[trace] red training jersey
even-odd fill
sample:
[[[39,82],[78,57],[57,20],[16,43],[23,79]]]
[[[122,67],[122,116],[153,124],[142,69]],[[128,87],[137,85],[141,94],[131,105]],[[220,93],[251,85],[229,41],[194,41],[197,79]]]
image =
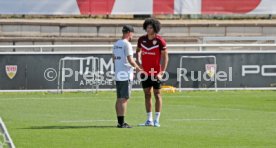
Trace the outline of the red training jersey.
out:
[[[161,51],[163,50],[167,50],[166,43],[166,42],[160,35],[156,35],[155,39],[149,40],[147,35],[144,35],[138,39],[138,42],[137,47],[140,48],[142,53],[141,56],[143,70],[149,75],[151,76],[152,75],[156,76],[161,70]],[[150,71],[154,71],[155,72],[150,72]]]

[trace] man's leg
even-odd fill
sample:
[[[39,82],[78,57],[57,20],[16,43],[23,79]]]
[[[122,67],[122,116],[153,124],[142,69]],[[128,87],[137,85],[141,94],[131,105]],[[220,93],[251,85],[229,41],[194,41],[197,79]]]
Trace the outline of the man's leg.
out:
[[[147,114],[147,121],[153,121],[152,116],[152,106],[151,93],[152,87],[147,87],[149,88],[144,88],[145,101],[145,105]]]
[[[162,102],[161,89],[154,89],[154,94],[156,102],[155,103],[155,121],[159,122],[159,120],[162,108]]]
[[[116,81],[117,94],[117,98],[115,107],[117,115],[118,125],[117,127],[122,128],[131,128],[126,122],[125,124],[124,118],[126,114],[128,100],[130,95],[130,88],[131,90],[130,84],[132,84],[127,81]]]
[[[146,112],[152,112],[152,106],[151,95],[151,91],[152,87],[148,88],[145,88],[144,90],[145,98],[145,102]]]
[[[161,81],[156,81],[155,83],[154,81],[153,89],[154,87],[154,91],[155,101],[156,99],[155,104],[155,113],[154,126],[156,127],[160,127],[159,120],[162,108],[162,102],[161,89],[161,85],[162,85]]]
[[[127,107],[127,99],[122,98],[118,98],[116,102],[116,105],[115,106],[117,115],[118,123],[119,125],[123,125],[125,123],[124,118],[126,113]]]
[[[145,99],[145,106],[147,115],[147,119],[145,123],[139,125],[144,126],[153,126],[152,108],[151,94],[152,86],[151,80],[148,77],[146,80],[142,81],[142,86],[144,91]],[[146,77],[142,76],[142,80],[143,79]]]

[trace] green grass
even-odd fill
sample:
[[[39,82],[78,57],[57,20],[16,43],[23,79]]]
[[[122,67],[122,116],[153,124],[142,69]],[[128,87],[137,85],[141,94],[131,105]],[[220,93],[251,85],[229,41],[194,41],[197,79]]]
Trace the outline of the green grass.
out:
[[[144,122],[146,117],[145,113],[143,92],[133,92],[128,108],[127,122],[135,127],[131,129],[119,129],[115,128],[116,120],[114,105],[115,101],[115,92],[101,92],[97,94],[85,93],[71,93],[59,94],[37,93],[0,93],[0,115],[6,124],[15,144],[19,148],[75,148],[124,147],[128,148],[145,147],[167,148],[180,147],[220,147],[240,147],[244,148],[261,147],[276,147],[276,91],[222,91],[217,93],[212,91],[196,91],[171,94],[163,94],[164,105],[161,117],[161,128],[145,127],[137,127],[136,125]]]

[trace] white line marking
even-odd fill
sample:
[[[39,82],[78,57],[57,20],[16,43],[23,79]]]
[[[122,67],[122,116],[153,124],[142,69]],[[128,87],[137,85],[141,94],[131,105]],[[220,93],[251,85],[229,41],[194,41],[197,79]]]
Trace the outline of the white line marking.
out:
[[[215,119],[201,118],[196,118],[198,119],[194,118],[195,119],[189,118],[191,119],[188,118],[186,119],[171,119],[171,121],[230,121],[234,119]]]
[[[276,88],[274,87],[258,87],[254,88],[216,88],[219,90],[227,91],[244,90],[276,90]],[[18,92],[18,93],[21,92],[49,92],[54,93],[58,91],[55,89],[40,89],[38,90],[0,90],[1,93]],[[181,88],[181,90],[186,91],[206,91],[215,90],[215,88]],[[91,92],[91,89],[64,89],[63,93],[64,92]],[[115,88],[111,88],[109,89],[100,89],[97,91],[101,92],[110,91],[114,91],[115,93],[116,89]],[[132,91],[142,91],[142,88],[133,88]],[[179,90],[179,88],[176,89]],[[16,53],[15,51],[14,53]],[[276,51],[275,52],[276,54]]]
[[[94,97],[80,97],[64,98],[41,98],[37,97],[35,98],[8,98],[0,99],[2,101],[17,100],[82,100],[93,99],[96,97],[92,98]],[[102,101],[114,101],[112,100],[92,100],[97,102]],[[111,97],[100,97],[103,98],[113,98]]]
[[[82,100],[89,99],[97,98],[100,96],[90,96],[76,97],[78,96],[74,97],[60,97],[52,98],[54,97],[44,98],[39,98],[39,96],[35,97],[29,97],[24,98],[20,97],[14,98],[0,98],[0,100],[79,100],[84,99]],[[200,96],[163,96],[165,97],[182,98],[187,98],[202,97]],[[106,98],[104,99],[108,98],[115,99],[116,97],[114,92],[114,96],[107,96],[109,97],[105,96],[101,96],[100,98]],[[114,101],[112,100],[92,100],[95,101]],[[131,97],[136,99],[139,98],[145,98],[141,96],[137,97]],[[204,97],[210,97],[208,96],[201,96]]]
[[[58,122],[67,123],[81,123],[96,122],[114,122],[117,120],[108,120],[101,119],[97,120],[68,120],[60,121]]]

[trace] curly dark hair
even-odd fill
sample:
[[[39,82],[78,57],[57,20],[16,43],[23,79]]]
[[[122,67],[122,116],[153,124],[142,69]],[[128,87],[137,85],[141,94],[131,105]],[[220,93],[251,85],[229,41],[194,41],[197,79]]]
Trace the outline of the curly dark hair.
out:
[[[161,29],[161,25],[159,21],[157,19],[153,18],[148,18],[146,19],[145,20],[143,25],[143,29],[146,30],[149,24],[150,25],[153,27],[155,33],[159,33],[160,29]]]

